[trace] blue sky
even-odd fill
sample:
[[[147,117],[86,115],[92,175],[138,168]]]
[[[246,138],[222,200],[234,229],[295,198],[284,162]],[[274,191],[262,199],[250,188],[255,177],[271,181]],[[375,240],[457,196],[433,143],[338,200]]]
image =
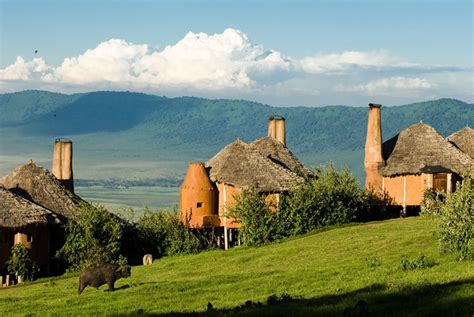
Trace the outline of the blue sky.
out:
[[[458,98],[470,102],[474,101],[473,88],[473,1],[43,1],[1,0],[0,91],[5,92],[27,89],[44,89],[66,93],[102,89],[129,90],[168,95],[195,95],[214,98],[245,98],[277,105],[314,105],[337,104],[362,105],[371,102],[382,102],[388,105],[444,97]]]

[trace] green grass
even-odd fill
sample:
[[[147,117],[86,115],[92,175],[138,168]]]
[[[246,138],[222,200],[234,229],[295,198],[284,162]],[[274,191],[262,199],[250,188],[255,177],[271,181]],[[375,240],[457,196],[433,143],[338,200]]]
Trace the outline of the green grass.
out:
[[[118,291],[105,293],[106,285],[99,289],[87,288],[81,296],[77,295],[78,275],[71,275],[38,281],[0,290],[0,315],[18,315],[34,313],[41,315],[105,314],[187,316],[196,311],[203,315],[262,316],[314,316],[343,315],[344,310],[348,316],[421,316],[425,315],[452,316],[472,316],[474,312],[474,262],[458,262],[452,256],[439,256],[435,232],[437,224],[434,220],[411,218],[392,220],[338,228],[257,248],[236,248],[226,252],[219,250],[194,255],[163,258],[146,267],[142,266],[132,267],[132,278],[119,280],[116,284]],[[401,258],[417,259],[422,254],[435,262],[434,266],[421,269],[401,270]],[[266,299],[273,294],[280,295],[287,292],[293,300],[269,306]],[[358,315],[354,307],[361,300],[367,303],[368,310]],[[238,308],[249,300],[263,303],[259,307],[250,304],[248,308]],[[205,313],[207,302],[212,302],[215,310]]]

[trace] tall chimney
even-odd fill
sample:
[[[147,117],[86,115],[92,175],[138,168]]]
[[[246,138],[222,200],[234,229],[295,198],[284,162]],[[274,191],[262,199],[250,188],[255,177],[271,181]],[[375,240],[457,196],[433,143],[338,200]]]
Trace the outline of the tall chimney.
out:
[[[60,138],[55,140],[53,157],[52,166],[52,173],[69,191],[74,192],[74,184],[73,175],[72,160],[73,156],[72,141],[67,139]]]
[[[284,117],[275,115],[277,116],[272,116],[269,118],[268,127],[268,136],[272,137],[280,142],[285,145],[286,145],[286,138],[285,123],[285,119]]]
[[[365,186],[368,189],[372,189],[376,192],[382,192],[382,176],[379,171],[379,168],[384,165],[384,162],[382,154],[382,141],[381,118],[381,104],[374,104],[370,103],[369,108],[367,132],[365,148],[365,159],[364,163],[366,175]]]

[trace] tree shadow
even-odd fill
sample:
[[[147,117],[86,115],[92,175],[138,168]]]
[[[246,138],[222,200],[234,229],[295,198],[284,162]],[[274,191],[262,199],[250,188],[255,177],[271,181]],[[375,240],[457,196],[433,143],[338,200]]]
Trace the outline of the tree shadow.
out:
[[[474,278],[471,278],[442,284],[432,284],[412,286],[392,290],[383,284],[374,284],[368,287],[341,294],[323,296],[315,298],[296,298],[284,293],[279,296],[271,295],[265,303],[248,301],[237,307],[225,309],[213,309],[212,303],[202,304],[205,311],[197,312],[174,312],[161,314],[149,313],[142,309],[126,314],[118,314],[114,316],[160,316],[164,317],[239,316],[342,316],[346,317],[379,316],[474,316],[474,301],[472,297],[474,286]]]

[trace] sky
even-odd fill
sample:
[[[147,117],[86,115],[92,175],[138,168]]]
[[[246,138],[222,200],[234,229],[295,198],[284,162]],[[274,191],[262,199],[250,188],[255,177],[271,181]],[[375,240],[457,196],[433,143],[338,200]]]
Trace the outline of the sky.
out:
[[[129,90],[173,97],[187,95],[214,98],[247,99],[279,106],[364,105],[371,102],[393,105],[442,98],[454,98],[474,103],[473,1],[383,1],[258,1],[189,1],[104,1],[0,0],[0,93],[34,89],[70,93],[103,90]]]

